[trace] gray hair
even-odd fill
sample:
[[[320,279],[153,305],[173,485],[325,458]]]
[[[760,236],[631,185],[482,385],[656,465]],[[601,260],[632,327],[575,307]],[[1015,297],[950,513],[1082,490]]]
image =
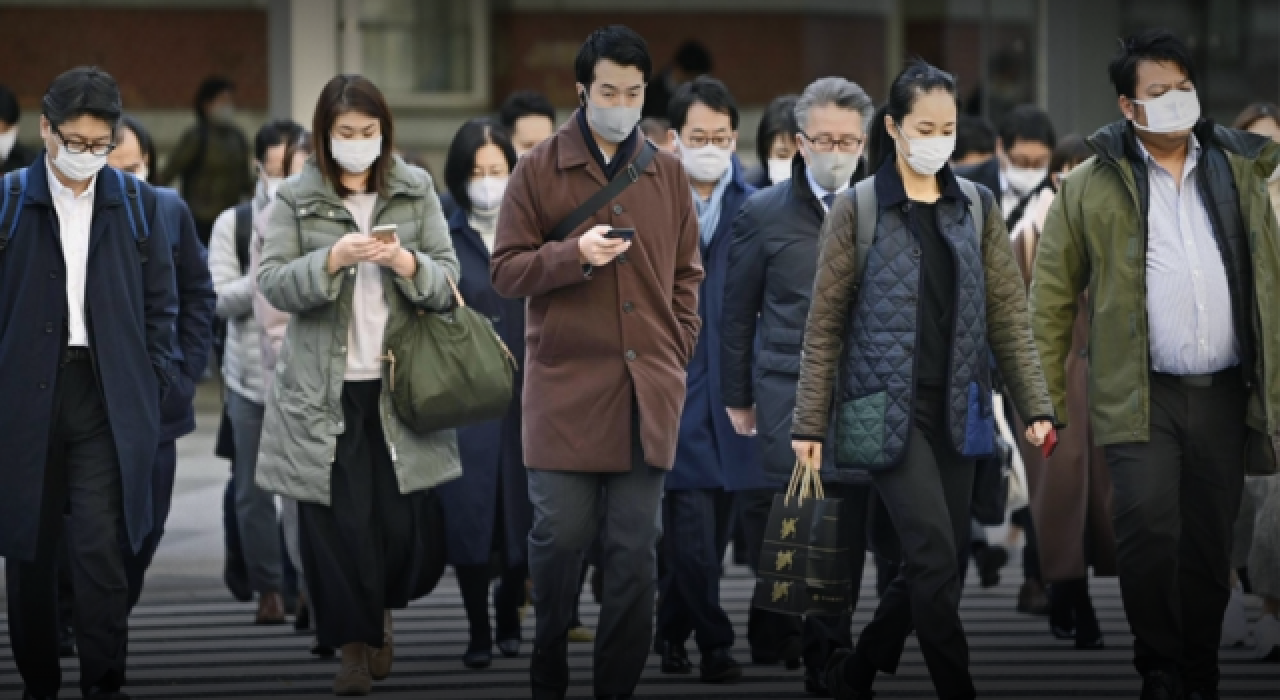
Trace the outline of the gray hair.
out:
[[[873,102],[864,89],[857,84],[842,77],[825,77],[815,81],[806,88],[796,103],[794,110],[796,121],[802,131],[807,130],[809,113],[812,108],[831,105],[839,108],[857,111],[861,115],[864,129],[874,114]]]

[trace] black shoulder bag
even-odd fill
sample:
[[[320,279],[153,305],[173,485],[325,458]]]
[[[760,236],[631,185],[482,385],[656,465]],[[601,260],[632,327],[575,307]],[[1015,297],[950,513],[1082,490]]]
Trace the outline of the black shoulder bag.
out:
[[[641,173],[650,163],[656,155],[657,149],[649,140],[641,138],[641,152],[633,162],[616,174],[608,184],[599,190],[568,215],[545,236],[544,241],[548,242],[565,240],[574,230],[639,179]]]

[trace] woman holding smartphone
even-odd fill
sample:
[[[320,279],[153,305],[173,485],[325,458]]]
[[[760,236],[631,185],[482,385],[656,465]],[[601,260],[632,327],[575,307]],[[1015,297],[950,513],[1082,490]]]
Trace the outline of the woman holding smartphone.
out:
[[[446,311],[454,302],[449,279],[458,279],[459,267],[429,175],[393,156],[393,120],[381,92],[364,77],[345,75],[330,80],[319,97],[313,123],[317,153],[298,176],[282,184],[268,223],[257,281],[263,295],[278,310],[292,314],[277,364],[272,400],[268,402],[257,479],[263,488],[297,500],[301,550],[320,644],[341,650],[342,662],[334,684],[334,695],[365,695],[391,671],[393,642],[390,609],[402,608],[423,591],[423,563],[431,553],[426,549],[427,490],[461,475],[455,431],[416,435],[397,418],[386,387],[383,344],[385,329],[421,311]]]
[[[888,104],[877,111],[870,126],[870,163],[877,168],[874,177],[836,199],[824,224],[818,272],[806,328],[792,433],[798,460],[817,470],[823,449],[835,449],[837,467],[867,470],[896,530],[904,561],[852,653],[840,649],[829,658],[826,677],[832,696],[840,700],[870,698],[876,673],[895,671],[907,636],[914,629],[939,698],[965,700],[975,697],[964,630],[958,612],[961,585],[957,554],[968,540],[975,460],[995,450],[989,355],[993,353],[1020,415],[1028,417],[1027,439],[1038,447],[1052,431],[1053,410],[1032,339],[1026,297],[1000,212],[989,190],[956,179],[947,164],[954,149],[957,114],[953,76],[919,60],[908,66],[891,85]],[[875,197],[874,231],[857,231],[867,211],[863,208],[868,193]],[[836,445],[825,445],[835,392]],[[870,234],[870,246],[859,264],[858,239]]]

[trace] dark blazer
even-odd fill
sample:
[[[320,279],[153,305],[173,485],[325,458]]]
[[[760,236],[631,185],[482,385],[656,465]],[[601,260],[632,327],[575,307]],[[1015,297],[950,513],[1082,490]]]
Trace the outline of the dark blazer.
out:
[[[791,445],[791,422],[800,367],[801,349],[820,249],[820,230],[826,213],[810,187],[802,155],[795,155],[791,179],[757,192],[745,203],[733,225],[721,333],[721,393],[726,406],[740,408],[755,406],[764,476],[785,485],[797,460]],[[824,456],[823,481],[863,481],[867,477],[844,472],[837,474],[829,456]]]
[[[703,329],[688,369],[686,400],[682,416],[675,465],[665,484],[668,490],[723,488],[730,491],[773,487],[773,483],[764,477],[757,445],[753,439],[738,435],[733,429],[722,400],[721,383],[720,325],[723,314],[733,221],[741,207],[756,190],[743,180],[744,170],[736,155],[733,160],[733,178],[723,196],[719,221],[710,246],[700,246],[706,276],[699,292],[699,313],[703,322]]]
[[[212,342],[212,327],[216,298],[207,262],[207,250],[199,239],[191,213],[177,191],[169,188],[156,188],[157,215],[161,218],[164,232],[170,237],[170,248],[174,263],[179,309],[173,340],[174,361],[173,372],[174,383],[161,408],[162,425],[159,438],[162,443],[175,440],[194,431],[196,426],[193,404],[196,385],[203,376],[207,366]]]
[[[159,440],[161,401],[169,386],[174,328],[178,307],[169,239],[153,188],[140,182],[139,193],[151,233],[147,263],[143,263],[125,211],[126,198],[111,167],[102,169],[96,181],[85,294],[86,321],[93,355],[121,469],[124,519],[130,543],[136,550],[152,529],[151,470]],[[0,471],[0,556],[30,560],[35,554],[56,381],[67,330],[66,270],[59,240],[59,230],[43,152],[31,168],[19,226],[0,260],[0,393],[5,405],[22,410],[0,410],[0,455],[4,455],[4,467]]]
[[[445,515],[448,540],[448,563],[454,566],[481,565],[489,561],[499,509],[504,528],[505,560],[508,566],[520,565],[526,560],[528,534],[532,524],[532,507],[529,501],[521,435],[523,369],[525,353],[525,302],[521,299],[504,299],[494,291],[489,278],[490,254],[481,237],[468,223],[466,212],[456,207],[449,217],[450,232],[461,269],[460,291],[466,304],[489,319],[521,366],[514,379],[515,393],[505,418],[460,428],[457,433],[462,469],[462,477],[437,487]]]
[[[0,174],[11,172],[30,165],[35,159],[38,154],[38,152],[18,142],[14,146],[7,158],[2,162],[0,162]]]

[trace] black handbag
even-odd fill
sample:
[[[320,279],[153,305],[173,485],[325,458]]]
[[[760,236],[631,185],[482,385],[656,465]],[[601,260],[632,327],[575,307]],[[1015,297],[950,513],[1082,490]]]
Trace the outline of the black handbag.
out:
[[[841,499],[825,499],[819,474],[798,461],[786,493],[775,495],[762,546],[752,607],[789,615],[812,615],[833,616],[852,612],[855,592],[851,576],[847,528],[841,527],[840,516],[842,503]]]
[[[998,526],[1004,523],[1008,503],[1010,474],[1012,469],[1012,447],[998,434],[995,438],[995,454],[991,457],[978,460],[975,465],[971,515],[982,525],[992,527]]]

